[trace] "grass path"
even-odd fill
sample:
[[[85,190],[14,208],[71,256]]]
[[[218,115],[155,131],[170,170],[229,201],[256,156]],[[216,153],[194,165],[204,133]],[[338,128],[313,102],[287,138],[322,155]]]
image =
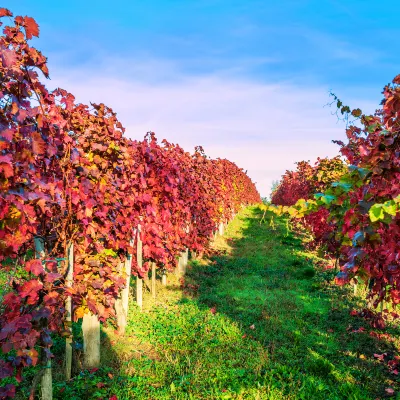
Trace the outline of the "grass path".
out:
[[[314,255],[305,251],[299,238],[287,233],[284,221],[277,221],[275,231],[267,224],[259,225],[260,213],[255,207],[242,211],[229,226],[223,238],[218,238],[215,244],[215,254],[207,260],[192,261],[182,289],[178,277],[171,276],[167,288],[159,287],[158,297],[154,301],[148,293],[144,298],[145,308],[141,314],[133,305],[126,337],[117,337],[109,327],[103,336],[103,368],[93,373],[83,373],[71,383],[57,385],[57,398],[78,399],[82,398],[107,399],[113,394],[119,399],[366,399],[386,398],[385,388],[399,389],[399,383],[372,354],[393,351],[397,341],[379,340],[369,335],[365,322],[349,315],[350,308],[360,305],[360,299],[354,298],[344,289],[331,285],[332,271],[318,267],[324,263]],[[355,332],[363,325],[365,332]],[[393,328],[389,333],[398,334]]]

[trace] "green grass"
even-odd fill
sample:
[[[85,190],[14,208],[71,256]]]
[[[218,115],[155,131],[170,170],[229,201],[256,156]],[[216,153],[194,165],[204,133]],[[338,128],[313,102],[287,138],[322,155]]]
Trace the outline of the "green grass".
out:
[[[348,315],[351,309],[362,305],[362,299],[352,296],[349,290],[332,285],[333,270],[323,271],[324,261],[303,249],[302,238],[287,232],[285,220],[275,220],[275,231],[267,224],[259,224],[261,215],[256,207],[242,211],[229,226],[224,238],[218,238],[215,244],[215,254],[209,259],[192,261],[185,278],[183,293],[177,277],[171,274],[167,288],[159,286],[156,300],[146,293],[143,313],[132,305],[127,333],[124,337],[117,336],[110,327],[103,331],[102,368],[95,372],[83,372],[68,383],[59,382],[55,386],[55,399],[107,399],[113,395],[120,399],[373,399],[386,397],[385,387],[400,390],[398,378],[377,361],[373,354],[386,352],[392,354],[398,345],[399,330],[395,327],[389,327],[387,332],[397,339],[392,342],[371,337],[365,321]],[[362,326],[366,329],[364,333],[352,333]]]

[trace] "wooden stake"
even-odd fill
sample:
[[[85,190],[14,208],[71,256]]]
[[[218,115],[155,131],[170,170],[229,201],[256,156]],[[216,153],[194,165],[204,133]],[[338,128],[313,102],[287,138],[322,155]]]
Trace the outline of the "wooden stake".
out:
[[[167,276],[165,271],[163,271],[162,278],[162,285],[165,286],[167,285]]]
[[[84,358],[84,367],[88,369],[99,367],[100,363],[100,322],[97,316],[91,313],[89,313],[84,315],[82,325],[83,338]]]
[[[52,392],[52,369],[51,360],[48,360],[46,364],[45,370],[44,374],[41,379],[41,399],[44,400],[51,400],[53,399]]]
[[[354,286],[353,291],[354,289],[353,293],[355,297],[357,294],[358,283],[357,285],[357,282]],[[357,276],[355,278],[357,281]]]
[[[151,290],[152,296],[155,300],[156,296],[156,263],[153,262],[152,265],[152,273]]]
[[[221,237],[224,233],[224,223],[222,222],[220,222],[219,227],[219,234]]]
[[[132,254],[128,254],[126,259],[125,262],[125,272],[127,276],[126,281],[126,286],[123,290],[122,293],[122,297],[123,307],[125,312],[126,318],[126,322],[128,318],[129,304],[130,282],[131,278],[132,262]],[[133,240],[131,240],[131,247],[133,244]]]
[[[72,338],[72,297],[68,296],[65,303],[66,311],[66,317],[67,325],[71,330],[71,336],[66,337],[66,343],[65,366],[65,374],[66,380],[71,380],[72,360]],[[73,283],[74,257],[74,247],[72,242],[68,247],[67,252],[67,264],[66,287],[68,288],[72,287]]]
[[[44,372],[41,379],[41,394],[42,400],[52,400],[53,396],[52,385],[52,369],[51,360],[47,360]],[[45,253],[44,240],[40,237],[35,237],[34,240],[36,258],[45,258]]]
[[[44,240],[40,237],[35,237],[34,240],[35,250],[35,254],[36,258],[43,258],[45,257],[45,253]]]
[[[188,249],[185,250],[185,251],[181,253],[181,255],[178,260],[177,270],[177,274],[180,275],[184,275],[186,272],[187,261],[188,255]]]
[[[129,305],[130,282],[131,278],[131,274],[132,256],[131,254],[127,254],[125,261],[121,266],[124,270],[126,274],[126,279],[125,288],[121,292],[119,298],[116,300],[115,305],[116,314],[118,330],[119,334],[125,334],[126,327],[128,319]],[[131,247],[133,244],[133,240],[131,240]]]
[[[141,278],[137,277],[136,282],[136,301],[139,307],[141,311],[143,307],[143,281]]]
[[[185,270],[186,272],[186,268],[188,264],[189,258],[189,250],[187,247],[184,253],[184,258]]]
[[[143,283],[142,279],[138,276],[136,280],[136,300],[138,307],[139,305],[140,310],[142,310],[143,304]],[[137,264],[139,269],[141,269],[143,265],[142,243],[140,236],[141,231],[141,227],[142,226],[138,225],[137,240]]]
[[[179,257],[177,261],[176,267],[175,270],[176,275],[180,276],[181,274],[181,257]]]

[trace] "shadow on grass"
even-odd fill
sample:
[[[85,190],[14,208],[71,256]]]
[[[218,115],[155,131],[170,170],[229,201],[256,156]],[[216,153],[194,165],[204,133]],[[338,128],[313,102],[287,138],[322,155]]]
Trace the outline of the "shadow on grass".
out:
[[[228,253],[222,244],[207,265],[197,265],[195,260],[185,279],[187,283],[200,287],[195,297],[199,308],[226,316],[238,326],[242,333],[242,340],[255,342],[254,350],[266,350],[267,360],[260,360],[260,371],[246,370],[245,374],[250,385],[257,382],[267,386],[270,394],[261,398],[326,399],[364,399],[387,395],[384,388],[391,387],[399,390],[399,380],[374,358],[374,353],[395,354],[397,350],[394,342],[385,338],[379,340],[369,334],[372,329],[362,320],[349,315],[349,311],[357,305],[357,300],[351,296],[348,289],[336,287],[330,283],[333,276],[331,270],[324,271],[315,265],[322,263],[314,255],[305,251],[300,238],[287,231],[282,220],[275,223],[275,232],[267,224],[259,225],[260,214],[254,209],[242,215],[242,229],[227,231]],[[392,338],[400,337],[400,329],[393,327],[389,329]],[[248,354],[248,356],[257,358],[259,354]]]
[[[399,340],[393,342],[387,337],[379,340],[369,334],[370,330],[365,321],[348,315],[351,308],[360,306],[360,300],[352,296],[348,290],[332,285],[333,271],[321,269],[323,261],[304,249],[301,238],[287,232],[284,219],[275,221],[275,231],[267,224],[258,224],[262,214],[255,208],[243,210],[229,226],[225,236],[216,240],[214,255],[205,260],[192,260],[185,277],[182,291],[180,279],[173,274],[166,288],[159,285],[157,299],[145,292],[143,313],[132,304],[126,336],[118,336],[109,328],[103,330],[102,345],[102,369],[94,372],[87,371],[65,385],[59,399],[108,399],[115,394],[118,400],[139,399],[324,399],[371,399],[387,397],[386,388],[400,389],[397,378],[375,357],[373,353],[393,355]],[[392,337],[399,337],[399,330],[395,327],[387,329]]]

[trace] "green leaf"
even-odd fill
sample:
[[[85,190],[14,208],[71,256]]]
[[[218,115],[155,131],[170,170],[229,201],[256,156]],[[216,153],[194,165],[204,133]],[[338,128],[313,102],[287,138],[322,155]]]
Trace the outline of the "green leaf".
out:
[[[392,200],[390,201],[388,201],[383,204],[382,207],[385,212],[393,216],[395,216],[397,212],[397,207],[394,201]]]
[[[326,195],[322,197],[321,200],[323,203],[328,205],[332,203],[332,202],[336,200],[336,196],[330,195]]]
[[[370,209],[369,211],[369,215],[372,222],[374,222],[385,219],[384,218],[384,212],[382,206],[382,204],[374,204]]]
[[[344,181],[338,181],[340,182],[335,182],[331,184],[333,185],[331,186],[340,188],[346,193],[351,191],[353,186],[352,184]]]
[[[115,257],[117,256],[117,254],[114,250],[110,249],[104,249],[103,252],[104,255]]]

